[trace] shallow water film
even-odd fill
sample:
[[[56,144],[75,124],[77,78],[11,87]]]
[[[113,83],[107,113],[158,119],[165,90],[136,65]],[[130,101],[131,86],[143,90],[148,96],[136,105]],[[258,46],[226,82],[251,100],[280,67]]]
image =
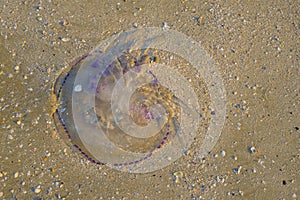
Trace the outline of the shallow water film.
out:
[[[0,150],[0,199],[234,199],[299,199],[299,88],[299,13],[299,3],[295,1],[248,1],[244,2],[168,1],[61,1],[0,1],[0,120],[1,125]]]

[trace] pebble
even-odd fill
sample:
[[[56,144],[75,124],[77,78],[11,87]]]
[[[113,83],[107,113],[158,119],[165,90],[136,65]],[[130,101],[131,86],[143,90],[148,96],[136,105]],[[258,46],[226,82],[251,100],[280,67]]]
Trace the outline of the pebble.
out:
[[[41,188],[39,184],[38,186],[37,186],[33,188],[33,192],[37,194],[41,192]]]
[[[240,174],[240,172],[242,168],[242,166],[238,166],[238,167],[233,169],[234,173],[236,174]]]
[[[237,157],[235,156],[230,157],[234,160],[237,160]]]
[[[181,179],[183,176],[183,172],[180,171],[174,172],[173,176],[174,174],[175,177],[174,182],[176,183],[180,183]]]
[[[15,66],[14,67],[15,72],[18,72],[20,69],[21,68],[17,65]]]
[[[43,19],[41,16],[39,16],[35,18],[37,19],[36,20],[40,22],[44,20]]]
[[[0,197],[3,197],[4,193],[2,192],[0,192]]]
[[[256,148],[253,146],[251,147],[249,147],[248,150],[251,154],[253,154],[257,152]]]
[[[163,22],[162,25],[163,30],[165,31],[171,28],[169,27],[171,26],[167,26],[169,25],[165,22]]]
[[[7,135],[7,140],[13,140],[14,139],[12,135]]]
[[[19,175],[19,173],[17,172],[14,173],[14,178],[17,178]]]
[[[65,20],[60,20],[59,23],[60,25],[65,26],[69,25],[69,22]]]
[[[256,169],[255,168],[251,168],[251,172],[254,173],[256,173]]]
[[[33,91],[33,88],[29,87],[27,87],[28,92],[29,91]]]
[[[221,149],[220,154],[222,157],[225,157],[226,153],[223,149],[222,151]]]
[[[243,196],[244,192],[243,194],[243,191],[239,190],[238,192],[240,196]]]
[[[70,41],[70,38],[62,38],[62,40],[61,38],[62,42],[66,42]]]
[[[139,25],[135,22],[132,24],[134,28],[137,28],[138,26]]]
[[[224,183],[224,178],[217,176],[216,177],[216,181],[220,183]]]

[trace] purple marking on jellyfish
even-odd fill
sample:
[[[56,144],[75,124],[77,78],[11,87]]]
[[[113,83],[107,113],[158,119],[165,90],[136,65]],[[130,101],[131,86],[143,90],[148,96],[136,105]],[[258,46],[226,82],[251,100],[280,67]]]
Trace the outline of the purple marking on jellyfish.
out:
[[[90,82],[90,89],[93,90],[94,90],[95,86],[95,75],[91,77]]]
[[[147,71],[153,76],[154,80],[152,82],[156,85],[160,84],[159,83],[159,81],[157,79],[156,75],[154,75],[154,73],[150,70]]]
[[[79,63],[86,58],[92,54],[88,53],[86,54],[81,57],[77,59],[76,60],[73,66],[72,67],[77,65]]]
[[[151,120],[155,119],[154,115],[153,114],[150,110],[148,110],[145,117],[147,120]]]
[[[98,75],[97,73],[98,78],[101,78],[102,74],[103,76],[103,71],[99,71]]]
[[[100,85],[100,89],[103,90],[105,90],[107,86],[107,83],[101,83]],[[98,87],[97,89],[97,93],[99,93],[100,92]]]
[[[151,119],[155,119],[153,112],[150,111],[149,114]]]
[[[91,67],[96,68],[98,68],[100,66],[97,60],[95,61],[91,64]]]
[[[151,114],[148,110],[145,115],[145,119],[148,121],[152,119],[151,116]]]
[[[110,64],[106,67],[106,68],[104,72],[103,71],[103,75],[107,76],[111,75],[111,70],[113,69],[114,65]]]
[[[104,52],[102,50],[98,49],[97,49],[93,52],[95,53],[102,54]]]
[[[91,90],[95,92],[97,91],[97,88],[95,83],[93,82],[91,82],[90,87]]]
[[[133,71],[137,73],[141,72],[141,65],[137,65],[131,69],[133,70]]]
[[[99,94],[100,92],[100,90],[97,86],[95,93]]]

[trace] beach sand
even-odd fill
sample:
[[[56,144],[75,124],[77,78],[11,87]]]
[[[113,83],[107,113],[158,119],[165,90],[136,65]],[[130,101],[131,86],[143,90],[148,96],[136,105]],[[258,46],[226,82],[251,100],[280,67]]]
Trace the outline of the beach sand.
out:
[[[299,12],[299,1],[218,1],[214,2],[186,1],[134,1],[128,0],[120,1],[64,1],[58,0],[24,1],[1,1],[0,6],[0,129],[0,199],[228,199],[232,198],[247,199],[299,199],[299,136],[300,117],[299,112],[299,33],[300,29]],[[53,120],[52,86],[62,69],[77,58],[89,52],[101,42],[115,34],[137,27],[167,27],[182,33],[197,41],[214,60],[226,88],[226,117],[222,133],[216,145],[204,159],[197,158],[198,143],[192,144],[189,153],[170,165],[157,171],[143,174],[136,174],[117,171],[106,166],[93,164],[69,146],[57,130]]]

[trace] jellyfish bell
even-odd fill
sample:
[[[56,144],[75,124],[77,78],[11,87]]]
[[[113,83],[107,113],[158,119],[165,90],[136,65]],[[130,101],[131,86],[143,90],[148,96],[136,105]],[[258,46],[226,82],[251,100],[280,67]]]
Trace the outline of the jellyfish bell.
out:
[[[223,96],[222,84],[214,79],[219,78],[210,60],[205,55],[202,49],[197,47],[193,41],[182,34],[171,30],[165,31],[155,28],[146,28],[128,31],[111,38],[108,42],[104,42],[91,52],[79,59],[57,79],[55,89],[60,104],[55,115],[56,123],[62,134],[68,135],[68,144],[71,144],[90,160],[96,163],[101,163],[118,170],[136,173],[145,173],[157,170],[167,166],[182,156],[190,146],[196,136],[199,122],[200,110],[198,103],[198,97],[185,76],[181,75],[177,70],[163,63],[155,63],[165,59],[156,55],[151,49],[159,49],[166,52],[171,52],[198,67],[204,71],[204,78],[211,90],[217,93],[211,96],[214,101],[212,107],[221,109],[224,104],[218,101],[217,95],[221,92]],[[201,151],[203,155],[209,151],[215,143],[223,123],[222,112],[217,112],[212,118],[217,131],[215,132],[208,129],[212,137],[205,138]]]

